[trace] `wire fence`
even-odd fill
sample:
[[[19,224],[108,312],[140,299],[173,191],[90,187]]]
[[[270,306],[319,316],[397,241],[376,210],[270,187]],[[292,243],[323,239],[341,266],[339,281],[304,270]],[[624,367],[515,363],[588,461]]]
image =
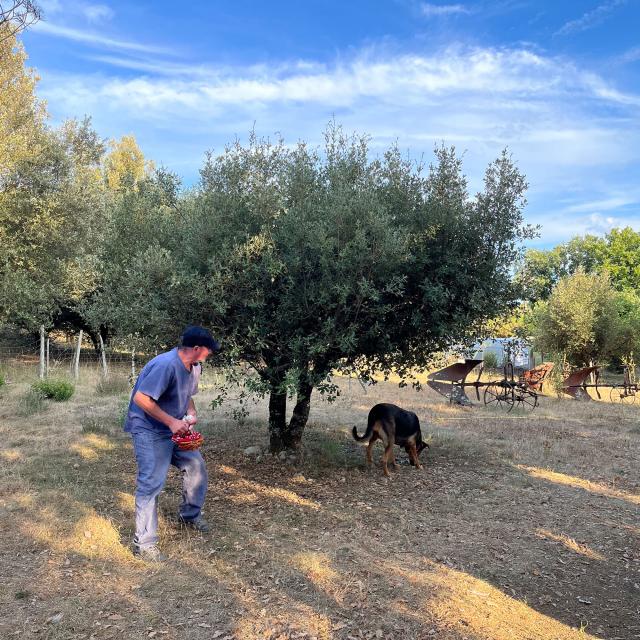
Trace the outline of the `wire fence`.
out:
[[[40,340],[33,340],[8,343],[0,343],[0,369],[10,369],[17,367],[24,369],[33,367],[34,376],[42,372],[44,376],[59,375],[82,375],[82,373],[95,370],[103,375],[113,373],[121,375],[135,376],[146,363],[158,353],[148,353],[133,351],[129,352],[109,346],[104,346],[104,363],[101,351],[95,348],[90,341],[83,340],[80,350],[77,350],[77,341],[60,339],[47,339],[42,346]]]

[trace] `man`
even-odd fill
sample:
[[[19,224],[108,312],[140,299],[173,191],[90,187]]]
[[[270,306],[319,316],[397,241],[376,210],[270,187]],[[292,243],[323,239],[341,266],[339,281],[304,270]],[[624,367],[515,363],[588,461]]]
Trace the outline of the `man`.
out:
[[[206,493],[208,479],[205,463],[200,452],[180,450],[171,440],[174,434],[186,434],[197,421],[197,414],[192,396],[196,393],[201,363],[220,348],[207,329],[190,325],[185,331],[179,347],[155,357],[143,367],[133,390],[123,430],[131,433],[138,468],[135,497],[135,524],[134,551],[145,560],[160,561],[165,559],[157,547],[157,513],[158,497],[165,483],[170,463],[181,470],[183,478],[183,498],[179,510],[179,520],[200,532],[207,532],[209,528],[201,513]]]

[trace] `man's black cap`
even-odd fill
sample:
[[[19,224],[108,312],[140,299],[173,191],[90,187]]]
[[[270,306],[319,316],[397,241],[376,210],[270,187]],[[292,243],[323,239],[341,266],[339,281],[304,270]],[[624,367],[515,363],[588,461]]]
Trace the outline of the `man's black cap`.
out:
[[[190,326],[185,329],[181,341],[182,346],[189,347],[201,346],[207,348],[213,352],[221,350],[219,342],[214,339],[209,331],[202,327],[196,326]]]

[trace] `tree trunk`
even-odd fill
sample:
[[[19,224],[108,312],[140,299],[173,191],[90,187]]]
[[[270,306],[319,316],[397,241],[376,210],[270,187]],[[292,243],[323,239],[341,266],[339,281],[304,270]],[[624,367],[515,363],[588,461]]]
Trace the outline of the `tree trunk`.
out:
[[[41,325],[40,330],[40,348],[39,371],[39,378],[44,380],[45,376],[45,371],[46,363],[45,359],[46,351],[46,337],[44,325]]]
[[[102,369],[102,374],[104,378],[108,377],[108,369],[104,344],[101,333],[98,333],[99,345],[100,360]]]
[[[75,380],[77,381],[79,377],[79,364],[82,345],[83,334],[83,330],[81,329],[78,335],[78,339],[75,353],[73,363],[73,375]]]
[[[279,384],[272,383],[269,401],[269,421],[270,449],[272,453],[277,453],[286,447],[283,436],[286,430],[286,403],[287,399],[286,392],[281,392]]]
[[[297,401],[284,438],[284,444],[286,449],[298,449],[301,443],[303,432],[308,420],[310,409],[311,394],[313,390],[313,386],[307,382],[299,384],[297,395]]]

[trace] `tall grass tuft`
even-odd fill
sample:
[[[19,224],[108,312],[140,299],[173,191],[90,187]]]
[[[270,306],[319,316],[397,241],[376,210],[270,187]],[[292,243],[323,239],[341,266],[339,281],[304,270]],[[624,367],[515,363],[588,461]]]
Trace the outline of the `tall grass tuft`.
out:
[[[21,417],[28,417],[40,412],[46,407],[46,398],[38,391],[32,388],[30,388],[26,393],[19,398],[16,410],[17,415]]]

